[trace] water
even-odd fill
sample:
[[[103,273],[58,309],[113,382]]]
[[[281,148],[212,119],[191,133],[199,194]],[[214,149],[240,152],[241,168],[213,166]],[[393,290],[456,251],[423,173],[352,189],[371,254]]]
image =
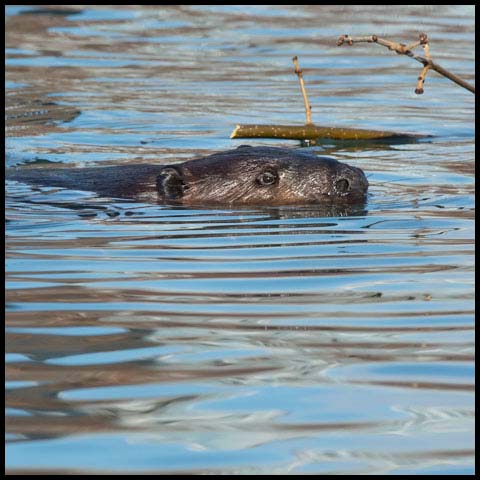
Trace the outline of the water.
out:
[[[413,93],[420,65],[372,44],[336,47],[335,41],[340,34],[384,36],[409,43],[423,30],[429,35],[434,60],[474,84],[474,6],[330,6],[190,6],[129,6],[64,7],[10,6],[6,8],[6,164],[60,162],[77,166],[149,162],[166,164],[246,144],[297,147],[294,141],[228,139],[238,123],[300,124],[304,121],[303,104],[291,58],[299,55],[316,124],[390,130],[433,135],[429,140],[406,144],[363,144],[326,142],[315,149],[364,169],[371,185],[367,209],[348,216],[326,216],[314,208],[195,209],[152,205],[97,197],[92,193],[7,183],[6,214],[6,465],[8,473],[38,473],[449,474],[473,474],[474,372],[474,95],[430,71],[422,97]]]

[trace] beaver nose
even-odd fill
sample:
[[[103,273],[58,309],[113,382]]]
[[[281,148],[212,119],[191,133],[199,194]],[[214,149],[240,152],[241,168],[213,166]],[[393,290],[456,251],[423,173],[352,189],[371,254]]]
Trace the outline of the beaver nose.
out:
[[[334,194],[340,197],[352,197],[363,196],[367,192],[368,186],[368,182],[362,170],[359,168],[351,166],[347,166],[337,173],[336,178],[333,179],[332,188]]]
[[[345,194],[350,190],[351,186],[351,184],[349,180],[345,178],[339,178],[341,179],[337,179],[334,183],[334,188],[336,193],[342,195],[340,194]]]

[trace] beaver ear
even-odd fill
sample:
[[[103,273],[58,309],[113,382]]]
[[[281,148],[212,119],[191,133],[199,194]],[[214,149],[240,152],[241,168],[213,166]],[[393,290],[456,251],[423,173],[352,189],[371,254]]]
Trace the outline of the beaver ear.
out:
[[[182,197],[184,192],[185,184],[181,175],[180,171],[173,167],[164,167],[161,171],[156,180],[157,188],[158,193],[166,198],[171,199],[178,199]]]

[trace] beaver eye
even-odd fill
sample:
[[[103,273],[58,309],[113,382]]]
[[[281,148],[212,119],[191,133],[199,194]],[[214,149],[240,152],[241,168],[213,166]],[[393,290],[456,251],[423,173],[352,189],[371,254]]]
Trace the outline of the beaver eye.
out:
[[[259,174],[256,178],[257,183],[263,186],[267,186],[272,185],[277,181],[277,176],[275,173],[267,171],[260,174]]]
[[[337,192],[338,193],[347,193],[350,188],[350,182],[346,179],[343,178],[338,180],[335,183],[335,189]]]

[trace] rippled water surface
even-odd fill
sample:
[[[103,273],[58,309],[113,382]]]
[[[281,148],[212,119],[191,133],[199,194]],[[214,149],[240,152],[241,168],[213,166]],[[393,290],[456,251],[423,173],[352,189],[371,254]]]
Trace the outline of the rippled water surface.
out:
[[[6,156],[8,165],[60,163],[75,166],[139,163],[171,163],[245,144],[299,147],[295,141],[228,139],[237,123],[301,124],[304,120],[302,100],[291,59],[298,54],[309,94],[314,122],[322,125],[351,126],[433,135],[415,143],[365,144],[325,142],[314,149],[364,169],[371,185],[367,208],[348,215],[309,208],[181,208],[99,197],[92,193],[7,182],[6,215],[6,464],[8,473],[32,473],[473,474],[474,366],[474,95],[433,72],[428,73],[423,96],[413,94],[421,64],[372,44],[336,47],[336,38],[342,34],[383,36],[410,44],[422,30],[430,36],[432,57],[440,64],[474,84],[474,9],[470,6],[312,6],[114,6],[11,6],[6,9]]]

